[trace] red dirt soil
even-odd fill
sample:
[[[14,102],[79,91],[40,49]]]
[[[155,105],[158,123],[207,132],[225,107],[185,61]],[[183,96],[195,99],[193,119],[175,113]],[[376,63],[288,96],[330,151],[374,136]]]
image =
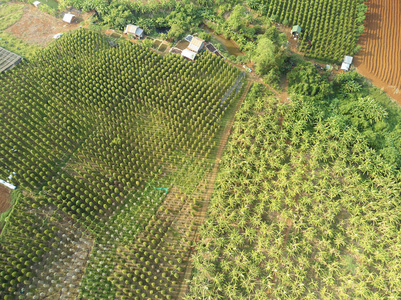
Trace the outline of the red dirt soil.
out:
[[[10,198],[10,192],[12,191],[5,186],[1,184],[0,185],[0,213],[2,213],[6,211],[7,209],[11,207]]]
[[[374,85],[383,89],[394,99],[401,105],[401,40],[400,36],[401,22],[401,1],[397,0],[368,0],[366,3],[368,7],[365,22],[365,31],[360,38],[359,43],[361,50],[355,57],[354,64],[357,68],[358,72],[370,80]]]
[[[55,34],[66,32],[73,30],[79,27],[81,22],[87,19],[92,13],[85,13],[81,14],[78,10],[72,12],[76,17],[71,25],[49,14],[43,12],[31,5],[24,6],[23,14],[20,20],[4,31],[10,33],[28,43],[35,44],[45,47],[52,41]]]

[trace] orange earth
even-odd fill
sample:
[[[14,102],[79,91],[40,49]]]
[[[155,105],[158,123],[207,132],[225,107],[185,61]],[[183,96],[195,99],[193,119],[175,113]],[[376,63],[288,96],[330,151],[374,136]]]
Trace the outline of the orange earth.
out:
[[[10,192],[12,191],[5,186],[0,183],[0,214],[4,212],[9,209],[11,205],[10,200]]]
[[[358,72],[370,80],[375,85],[383,89],[394,99],[401,105],[401,1],[397,0],[368,0],[366,3],[368,7],[365,22],[365,32],[360,36],[359,43],[362,49],[355,57],[354,63]]]

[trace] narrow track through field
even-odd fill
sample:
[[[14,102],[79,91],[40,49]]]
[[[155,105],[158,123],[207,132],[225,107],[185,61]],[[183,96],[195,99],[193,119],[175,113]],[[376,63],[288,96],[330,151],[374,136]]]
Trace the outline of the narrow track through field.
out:
[[[214,188],[214,186],[220,163],[222,158],[223,152],[228,141],[229,136],[234,123],[236,114],[243,102],[252,84],[252,80],[246,79],[247,81],[246,85],[238,102],[235,108],[232,118],[226,126],[222,136],[215,160],[214,165],[209,178],[206,190],[206,193],[204,197],[205,205],[202,206],[200,221],[201,225],[205,220],[207,211]],[[179,294],[178,299],[182,299],[187,291],[189,286],[186,282],[191,278],[192,271],[193,269],[190,261],[186,269],[183,281],[183,285]],[[199,241],[200,236],[198,231],[195,238],[195,242]]]

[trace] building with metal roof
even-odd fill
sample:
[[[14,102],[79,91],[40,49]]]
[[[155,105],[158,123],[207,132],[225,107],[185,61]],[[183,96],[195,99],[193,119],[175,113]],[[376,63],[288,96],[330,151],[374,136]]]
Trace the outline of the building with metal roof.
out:
[[[12,68],[16,65],[21,61],[22,61],[22,57],[1,47],[0,48],[0,73],[1,73]]]
[[[343,62],[348,64],[352,64],[353,58],[354,57],[349,56],[345,56]]]
[[[127,34],[132,34],[137,37],[142,38],[144,35],[143,29],[142,29],[138,26],[130,24],[128,25],[127,25],[125,30],[124,33]]]
[[[70,13],[66,13],[63,18],[63,21],[68,23],[72,23],[75,17],[75,15]]]
[[[193,36],[190,42],[190,43],[187,48],[188,49],[196,53],[197,53],[203,48],[204,44],[205,41],[197,37]]]
[[[184,49],[181,54],[182,56],[191,60],[194,60],[197,54],[197,53],[188,49]]]
[[[341,66],[341,69],[347,71],[349,70],[353,60],[353,57],[349,56],[345,56]]]

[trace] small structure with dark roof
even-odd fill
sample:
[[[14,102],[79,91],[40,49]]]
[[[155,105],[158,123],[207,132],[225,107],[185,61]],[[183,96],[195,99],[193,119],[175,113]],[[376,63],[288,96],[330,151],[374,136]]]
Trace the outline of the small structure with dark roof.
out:
[[[16,65],[21,61],[22,61],[22,57],[1,47],[0,48],[0,73],[1,73],[12,68]]]
[[[142,38],[144,35],[143,29],[142,29],[138,26],[130,24],[128,25],[127,25],[125,30],[124,33],[127,34],[131,34],[135,36],[137,38]]]

